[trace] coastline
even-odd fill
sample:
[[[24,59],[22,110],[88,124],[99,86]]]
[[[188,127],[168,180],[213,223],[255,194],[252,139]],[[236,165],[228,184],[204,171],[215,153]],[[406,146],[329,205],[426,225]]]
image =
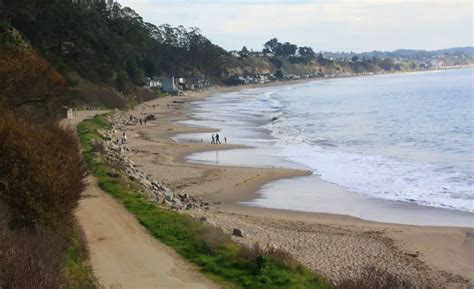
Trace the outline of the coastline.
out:
[[[204,215],[211,221],[227,230],[238,227],[249,233],[248,237],[239,241],[250,244],[256,242],[263,244],[267,243],[284,248],[313,270],[320,272],[334,280],[339,280],[345,276],[356,274],[358,267],[371,264],[390,267],[398,273],[418,278],[422,275],[426,282],[435,280],[440,284],[469,285],[462,280],[468,279],[472,285],[473,279],[471,273],[474,267],[472,260],[474,244],[472,238],[474,232],[472,228],[425,227],[372,222],[346,216],[317,213],[308,213],[243,206],[235,203],[255,197],[255,193],[260,186],[272,180],[305,175],[309,173],[299,170],[208,166],[200,164],[190,164],[185,161],[185,156],[195,152],[215,151],[217,147],[209,144],[193,143],[176,143],[171,139],[172,135],[195,132],[212,132],[212,129],[182,126],[175,121],[190,119],[182,102],[197,101],[214,94],[252,88],[258,86],[244,86],[210,90],[194,95],[160,99],[139,106],[131,113],[138,116],[144,113],[155,113],[159,119],[150,125],[131,128],[128,133],[133,153],[131,157],[135,163],[147,172],[163,181],[176,191],[185,191],[192,195],[200,195],[211,204],[209,212],[190,212],[196,216]],[[224,145],[217,148],[220,150],[236,148],[241,146]],[[377,248],[366,249],[367,241]],[[321,231],[324,231],[325,239],[318,240]],[[322,245],[329,249],[324,252],[317,249]],[[157,105],[155,109],[151,108],[153,104]],[[440,275],[440,271],[448,272]],[[289,84],[286,82],[275,85]]]

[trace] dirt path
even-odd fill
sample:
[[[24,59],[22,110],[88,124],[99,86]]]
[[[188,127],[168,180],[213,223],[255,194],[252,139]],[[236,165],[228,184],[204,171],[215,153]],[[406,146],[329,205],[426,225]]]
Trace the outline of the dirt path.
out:
[[[105,288],[139,289],[156,288],[218,288],[173,251],[153,238],[124,207],[98,187],[95,178],[91,176],[87,179],[88,185],[85,193],[76,211],[77,218],[83,230],[90,252],[90,261],[95,275]],[[65,121],[66,124],[74,126],[82,120],[97,114],[90,112],[79,112],[77,117],[72,120]]]

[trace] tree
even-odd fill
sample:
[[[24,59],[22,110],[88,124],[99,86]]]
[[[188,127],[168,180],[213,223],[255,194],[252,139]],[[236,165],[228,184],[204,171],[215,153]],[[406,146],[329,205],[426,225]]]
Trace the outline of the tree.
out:
[[[351,61],[354,62],[358,62],[359,57],[357,55],[353,55],[355,56],[352,56]]]
[[[272,53],[276,55],[278,54],[277,52],[281,49],[281,45],[282,45],[278,40],[277,38],[272,38],[274,39],[271,39],[264,44],[264,47],[265,51]]]
[[[239,53],[240,57],[244,58],[248,56],[249,56],[249,52],[247,48],[245,47],[247,46],[243,46],[243,47]]]
[[[386,71],[390,71],[394,66],[393,60],[390,58],[385,58],[381,61],[380,66]]]
[[[311,47],[299,47],[298,52],[299,55],[304,58],[311,59],[316,57],[316,54]]]
[[[285,42],[285,43],[281,45],[281,51],[279,51],[278,55],[281,55],[287,57],[295,55],[296,52],[298,48],[297,45],[289,43],[290,42]]]
[[[317,60],[319,64],[324,65],[326,62],[326,60],[323,55],[321,51],[317,56]]]
[[[275,77],[278,79],[283,79],[283,74],[281,70],[277,70],[275,74]]]

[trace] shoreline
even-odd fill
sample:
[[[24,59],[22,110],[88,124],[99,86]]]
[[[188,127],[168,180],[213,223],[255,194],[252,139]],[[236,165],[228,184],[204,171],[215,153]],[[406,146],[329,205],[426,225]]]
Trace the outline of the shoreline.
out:
[[[209,144],[193,143],[176,143],[171,138],[175,134],[198,132],[211,132],[216,130],[194,127],[187,127],[175,122],[179,120],[190,119],[183,103],[173,103],[173,101],[196,101],[215,94],[254,88],[247,86],[217,89],[193,95],[159,99],[139,106],[133,113],[138,116],[144,113],[155,113],[158,117],[158,121],[146,126],[131,128],[130,142],[133,153],[130,157],[147,172],[163,181],[176,191],[185,191],[193,195],[199,195],[212,204],[208,212],[190,212],[199,215],[206,215],[210,221],[228,230],[237,224],[246,231],[251,232],[260,222],[268,225],[261,230],[272,230],[265,235],[271,235],[275,232],[286,232],[282,242],[272,241],[273,245],[282,246],[309,267],[333,279],[339,280],[341,274],[352,274],[353,269],[343,269],[333,264],[326,265],[314,264],[304,256],[298,256],[298,251],[293,248],[285,248],[285,244],[302,242],[296,239],[281,226],[288,222],[298,230],[302,227],[330,227],[332,231],[342,230],[348,236],[368,234],[361,239],[365,242],[386,242],[395,244],[397,256],[403,259],[410,253],[411,259],[402,261],[411,264],[426,263],[420,271],[440,270],[462,276],[457,282],[464,284],[461,279],[468,279],[472,283],[474,278],[470,275],[474,266],[470,260],[473,255],[473,240],[474,230],[470,228],[436,227],[390,224],[363,220],[348,216],[320,213],[310,213],[253,207],[235,204],[243,196],[255,196],[255,192],[260,186],[268,181],[308,174],[305,171],[295,170],[230,167],[219,167],[185,162],[185,156],[194,152],[215,151],[217,147]],[[358,252],[349,252],[360,264],[369,263],[363,255],[373,256],[360,248]],[[265,238],[258,232],[250,234],[243,242],[265,242]],[[314,250],[312,241],[316,237],[308,232],[309,236],[303,237]],[[232,149],[241,146],[221,145],[218,150]],[[276,85],[295,84],[295,80],[288,83],[279,83]],[[151,110],[151,104],[158,104],[157,109]],[[388,245],[386,255],[394,249]],[[333,250],[337,250],[338,244],[334,244]],[[438,236],[436,240],[432,240],[432,236]],[[333,261],[340,265],[341,260]],[[439,279],[440,284],[447,282]],[[316,81],[314,78],[306,81]],[[349,246],[345,244],[338,247]]]

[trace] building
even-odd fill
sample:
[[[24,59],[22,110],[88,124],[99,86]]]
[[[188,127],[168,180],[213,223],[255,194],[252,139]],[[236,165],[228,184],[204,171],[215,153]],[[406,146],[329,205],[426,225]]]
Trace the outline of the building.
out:
[[[149,90],[153,90],[155,88],[160,88],[162,85],[161,81],[157,78],[156,77],[150,78],[151,77],[147,77],[143,79],[144,84],[143,87],[144,88]]]
[[[210,86],[210,81],[205,79],[206,78],[198,77],[190,77],[185,80],[186,85],[186,89],[193,90],[198,89],[202,89],[206,88]]]
[[[174,77],[172,76],[172,77],[168,78],[170,77],[162,78],[161,81],[161,89],[162,91],[167,93],[174,94],[178,92],[178,86],[176,85]]]

